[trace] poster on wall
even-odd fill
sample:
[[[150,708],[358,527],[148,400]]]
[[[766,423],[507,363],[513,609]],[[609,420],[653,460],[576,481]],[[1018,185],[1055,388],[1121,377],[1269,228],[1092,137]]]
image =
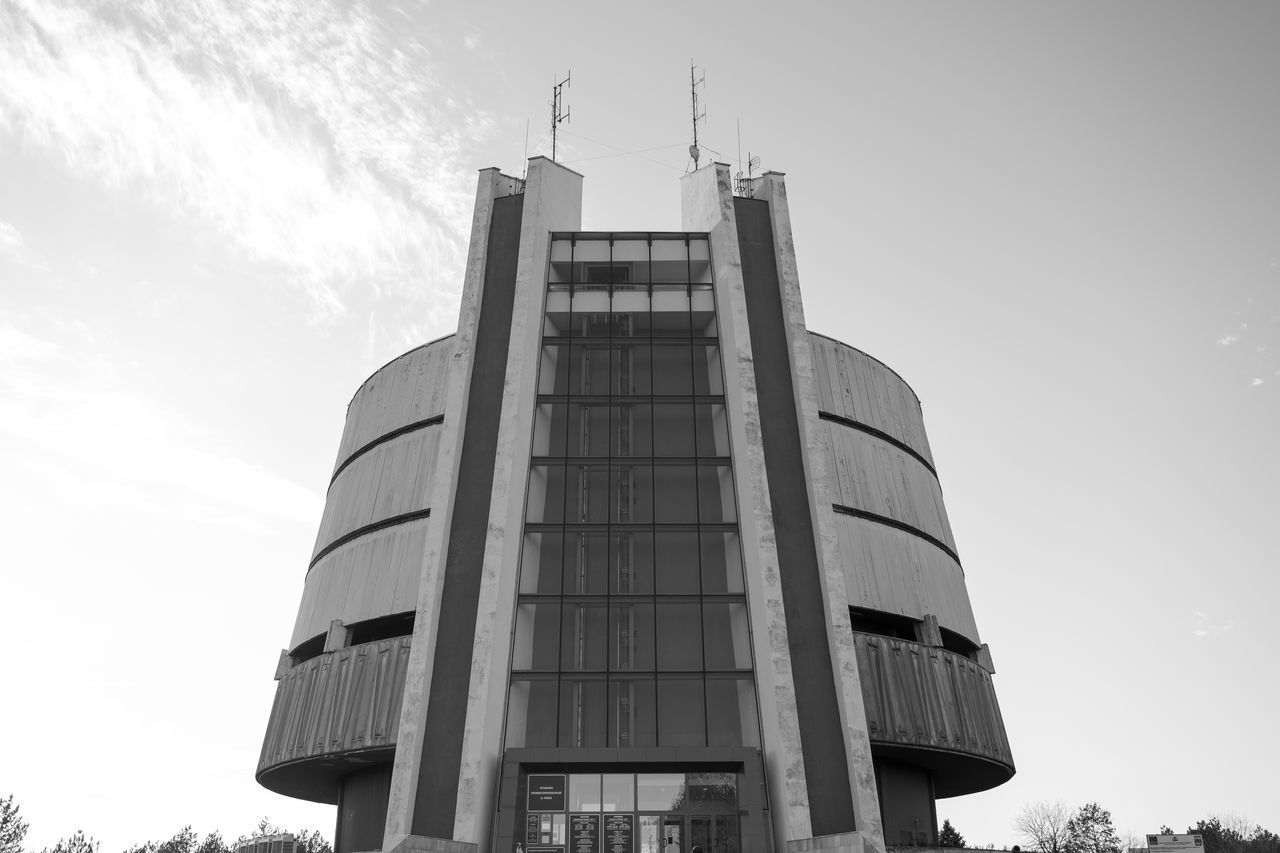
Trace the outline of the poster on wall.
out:
[[[611,813],[604,815],[604,853],[633,853],[633,814],[624,814]]]
[[[537,814],[528,814],[526,821],[526,832],[525,843],[531,845],[535,845],[539,843],[540,816]]]
[[[565,808],[566,775],[562,774],[530,774],[528,777],[527,812],[563,812]]]
[[[570,853],[599,853],[600,816],[596,814],[570,814],[570,842],[569,847]]]

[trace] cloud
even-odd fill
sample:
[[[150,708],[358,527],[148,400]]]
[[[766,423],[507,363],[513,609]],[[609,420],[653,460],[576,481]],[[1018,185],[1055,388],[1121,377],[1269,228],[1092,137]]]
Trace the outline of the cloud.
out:
[[[1256,387],[1264,384],[1264,379],[1256,377],[1251,380],[1250,387]]]
[[[1232,630],[1233,623],[1229,622],[1216,624],[1203,612],[1193,611],[1194,626],[1191,632],[1193,636],[1201,639]]]
[[[110,505],[127,510],[174,514],[211,523],[265,529],[264,520],[283,519],[312,525],[321,513],[323,498],[219,446],[221,438],[193,425],[164,404],[127,389],[110,365],[94,357],[92,339],[84,328],[72,325],[58,330],[61,341],[20,329],[24,318],[0,314],[0,435],[19,463],[56,472],[39,480],[78,507]]]
[[[60,161],[73,176],[121,191],[167,214],[219,233],[228,245],[306,292],[315,318],[333,317],[345,311],[345,295],[351,287],[388,290],[425,303],[452,302],[459,285],[452,274],[463,266],[473,184],[461,161],[474,140],[488,131],[489,119],[439,82],[425,46],[378,17],[372,0],[343,3],[314,0],[182,0],[149,4],[128,0],[4,0],[0,5],[0,129]]]
[[[10,223],[0,220],[0,253],[15,254],[23,247],[25,241],[20,231]]]
[[[1228,346],[1238,341],[1240,337],[1230,334],[1226,334],[1217,341],[1218,346]]]

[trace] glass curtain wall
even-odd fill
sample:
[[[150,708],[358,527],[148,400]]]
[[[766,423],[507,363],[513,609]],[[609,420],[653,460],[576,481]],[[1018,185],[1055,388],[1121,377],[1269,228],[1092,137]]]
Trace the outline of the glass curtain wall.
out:
[[[546,299],[506,732],[507,747],[759,746],[759,736],[719,340],[708,243],[705,234],[553,234]]]

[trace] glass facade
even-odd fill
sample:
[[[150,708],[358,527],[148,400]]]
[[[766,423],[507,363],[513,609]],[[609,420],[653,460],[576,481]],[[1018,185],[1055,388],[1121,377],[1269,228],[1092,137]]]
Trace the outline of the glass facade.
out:
[[[759,736],[722,367],[708,242],[704,234],[553,234],[548,274],[507,716],[506,747],[759,746]]]

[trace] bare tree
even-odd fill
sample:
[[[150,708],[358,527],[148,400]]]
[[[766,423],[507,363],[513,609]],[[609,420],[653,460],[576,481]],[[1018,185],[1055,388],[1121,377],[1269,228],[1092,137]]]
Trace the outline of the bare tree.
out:
[[[1040,801],[1025,805],[1015,818],[1014,829],[1019,835],[1024,847],[1046,853],[1064,853],[1070,837],[1069,826],[1074,812],[1063,803]]]

